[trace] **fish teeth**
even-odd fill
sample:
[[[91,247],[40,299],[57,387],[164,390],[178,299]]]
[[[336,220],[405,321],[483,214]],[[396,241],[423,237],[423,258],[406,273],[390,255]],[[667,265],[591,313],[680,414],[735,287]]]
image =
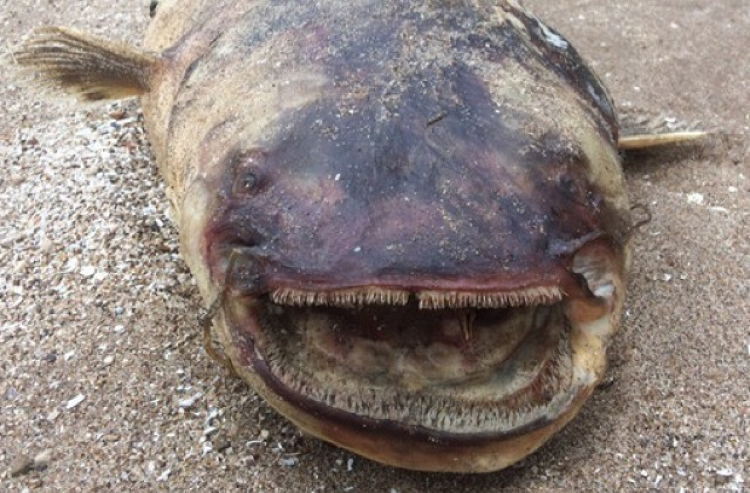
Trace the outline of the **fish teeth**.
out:
[[[536,305],[546,305],[555,303],[563,299],[564,293],[561,289],[555,286],[545,287],[528,288],[515,291],[493,292],[459,292],[425,291],[417,293],[420,309],[471,308],[497,308]]]
[[[467,308],[496,308],[554,304],[564,298],[564,292],[556,286],[529,288],[513,291],[491,292],[441,291],[430,290],[415,293],[419,308],[429,310]],[[408,303],[410,295],[409,291],[379,288],[357,288],[327,291],[306,291],[288,288],[274,290],[270,295],[272,301],[280,305],[303,306],[326,306],[349,307],[372,305],[393,305],[402,306]]]
[[[360,288],[330,291],[304,291],[293,289],[283,288],[273,291],[270,295],[271,299],[275,304],[297,306],[331,306],[348,307],[370,305],[405,305],[409,298],[409,292],[405,291],[376,288]]]

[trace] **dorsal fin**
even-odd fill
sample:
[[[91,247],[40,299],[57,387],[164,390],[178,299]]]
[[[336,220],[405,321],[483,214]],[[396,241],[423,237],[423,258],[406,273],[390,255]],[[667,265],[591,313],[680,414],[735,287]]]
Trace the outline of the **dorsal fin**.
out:
[[[152,54],[125,44],[102,39],[68,28],[51,27],[38,30],[13,54],[16,61],[21,65],[40,75],[40,82],[44,85],[51,86],[75,95],[80,99],[88,101],[107,99],[119,99],[140,95],[149,91],[149,82],[151,71],[158,58]]]

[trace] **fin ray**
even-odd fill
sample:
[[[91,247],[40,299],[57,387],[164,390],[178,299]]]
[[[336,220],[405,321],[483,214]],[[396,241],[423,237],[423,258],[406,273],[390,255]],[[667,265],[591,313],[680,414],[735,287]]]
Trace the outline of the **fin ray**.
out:
[[[655,147],[684,143],[707,137],[711,133],[702,128],[700,123],[681,120],[664,113],[658,114],[645,110],[628,107],[619,107],[618,111],[620,127],[620,135],[618,141],[618,148],[623,151],[647,149]]]
[[[158,58],[152,54],[125,44],[101,39],[69,28],[50,27],[35,31],[31,38],[12,54],[17,63],[40,75],[39,84],[46,86],[50,86],[75,95],[80,99],[90,101],[105,99],[120,99],[149,92],[149,82],[151,71]]]
[[[618,148],[623,151],[645,149],[659,146],[675,144],[692,141],[707,136],[708,132],[698,131],[684,131],[680,132],[675,132],[648,134],[623,135],[618,140]]]

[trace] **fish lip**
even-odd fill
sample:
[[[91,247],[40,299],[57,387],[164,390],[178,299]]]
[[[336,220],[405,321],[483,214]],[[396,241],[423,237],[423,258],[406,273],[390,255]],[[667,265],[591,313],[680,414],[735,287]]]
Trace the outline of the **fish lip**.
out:
[[[495,292],[517,292],[525,289],[544,288],[560,288],[563,292],[570,287],[571,273],[562,267],[539,273],[529,271],[520,274],[492,273],[487,275],[445,276],[422,273],[387,274],[374,275],[369,278],[357,278],[335,277],[328,273],[317,275],[308,275],[277,273],[266,276],[266,286],[269,291],[291,287],[304,291],[330,292],[339,290],[376,288],[400,290],[415,294],[426,291],[448,292],[453,291],[482,293]]]
[[[392,420],[371,418],[338,409],[300,394],[280,381],[267,365],[265,360],[253,342],[249,357],[253,369],[271,391],[296,408],[316,417],[335,423],[340,426],[346,426],[356,429],[365,429],[395,436],[404,436],[413,441],[423,441],[446,447],[472,445],[511,439],[525,435],[554,423],[558,416],[553,419],[540,418],[510,430],[494,433],[453,433],[428,428],[421,425],[411,425]],[[581,390],[575,388],[571,403]],[[560,415],[564,414],[568,409],[560,410]]]
[[[539,262],[503,265],[493,261],[491,265],[472,265],[464,267],[457,264],[435,265],[428,268],[409,265],[372,266],[365,262],[353,265],[327,261],[300,266],[289,262],[270,245],[268,239],[273,235],[257,233],[241,238],[232,229],[225,226],[214,226],[206,235],[202,253],[208,258],[209,270],[214,283],[237,293],[259,296],[278,290],[289,288],[312,292],[329,292],[348,289],[373,288],[400,290],[412,293],[427,291],[449,291],[483,293],[494,292],[498,293],[540,288],[558,288],[564,296],[580,291],[579,283],[571,271],[572,258],[581,250],[591,245],[608,243],[598,231],[570,241],[549,243],[547,251],[540,252]],[[238,256],[234,272],[227,268],[232,255]]]
[[[554,413],[530,420],[518,426],[500,431],[482,432],[451,432],[390,419],[376,418],[347,411],[319,401],[300,392],[283,382],[270,368],[256,341],[256,335],[262,330],[256,316],[252,316],[252,325],[249,336],[245,335],[237,337],[239,323],[234,320],[225,300],[224,318],[243,365],[251,368],[253,372],[262,382],[266,389],[290,406],[335,428],[347,428],[357,433],[377,433],[414,443],[429,444],[448,450],[456,448],[476,447],[485,444],[505,442],[557,424],[561,418],[568,414],[575,404],[587,390],[587,386],[577,382],[571,382],[570,386],[555,394],[554,400],[559,404]],[[260,301],[258,297],[239,294],[238,297],[251,305]],[[246,334],[247,330],[239,329]],[[330,441],[330,437],[322,437]]]
[[[548,266],[539,270],[527,270],[523,272],[493,272],[481,275],[475,274],[449,276],[420,272],[388,273],[316,272],[287,271],[252,260],[250,269],[236,268],[231,272],[225,268],[212,269],[218,284],[238,295],[263,296],[287,290],[303,293],[316,293],[322,296],[339,292],[376,290],[398,292],[408,296],[420,296],[425,293],[444,293],[507,294],[532,293],[536,291],[545,291],[556,300],[580,292],[580,284],[567,267],[568,261],[561,261],[557,266]],[[250,249],[236,249],[242,255]],[[524,304],[535,302],[529,298]]]

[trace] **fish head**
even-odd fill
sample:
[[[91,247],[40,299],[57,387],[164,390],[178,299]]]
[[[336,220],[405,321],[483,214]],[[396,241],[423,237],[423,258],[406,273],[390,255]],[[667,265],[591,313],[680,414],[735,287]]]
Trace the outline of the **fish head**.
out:
[[[170,46],[148,72],[150,91],[143,97],[149,132],[178,215],[182,252],[207,302],[219,300],[215,328],[233,368],[276,409],[311,434],[378,461],[410,469],[470,472],[497,470],[522,459],[573,418],[604,373],[608,341],[616,329],[624,297],[628,257],[629,207],[617,149],[617,123],[608,94],[567,41],[512,2],[336,2],[258,2],[239,14],[218,5],[200,15],[211,28],[193,29],[183,36],[147,43],[155,47]],[[168,22],[170,9],[164,4],[154,26]],[[173,3],[173,15],[200,19]]]
[[[273,130],[212,149],[207,175],[194,183],[202,200],[187,199],[184,209],[203,217],[195,256],[205,260],[214,296],[221,298],[222,312],[217,320],[227,353],[238,372],[258,389],[270,403],[307,432],[381,462],[421,470],[487,471],[504,467],[524,457],[570,420],[604,374],[606,346],[617,325],[625,293],[628,217],[622,208],[624,189],[614,195],[595,173],[606,165],[617,171],[617,154],[606,137],[598,135],[599,153],[564,135],[529,136],[511,122],[522,118],[497,111],[494,96],[468,67],[452,66],[433,79],[441,82],[426,96],[417,79],[386,102],[363,99],[354,105],[348,92],[317,99],[274,121]],[[245,135],[228,123],[216,130]]]

